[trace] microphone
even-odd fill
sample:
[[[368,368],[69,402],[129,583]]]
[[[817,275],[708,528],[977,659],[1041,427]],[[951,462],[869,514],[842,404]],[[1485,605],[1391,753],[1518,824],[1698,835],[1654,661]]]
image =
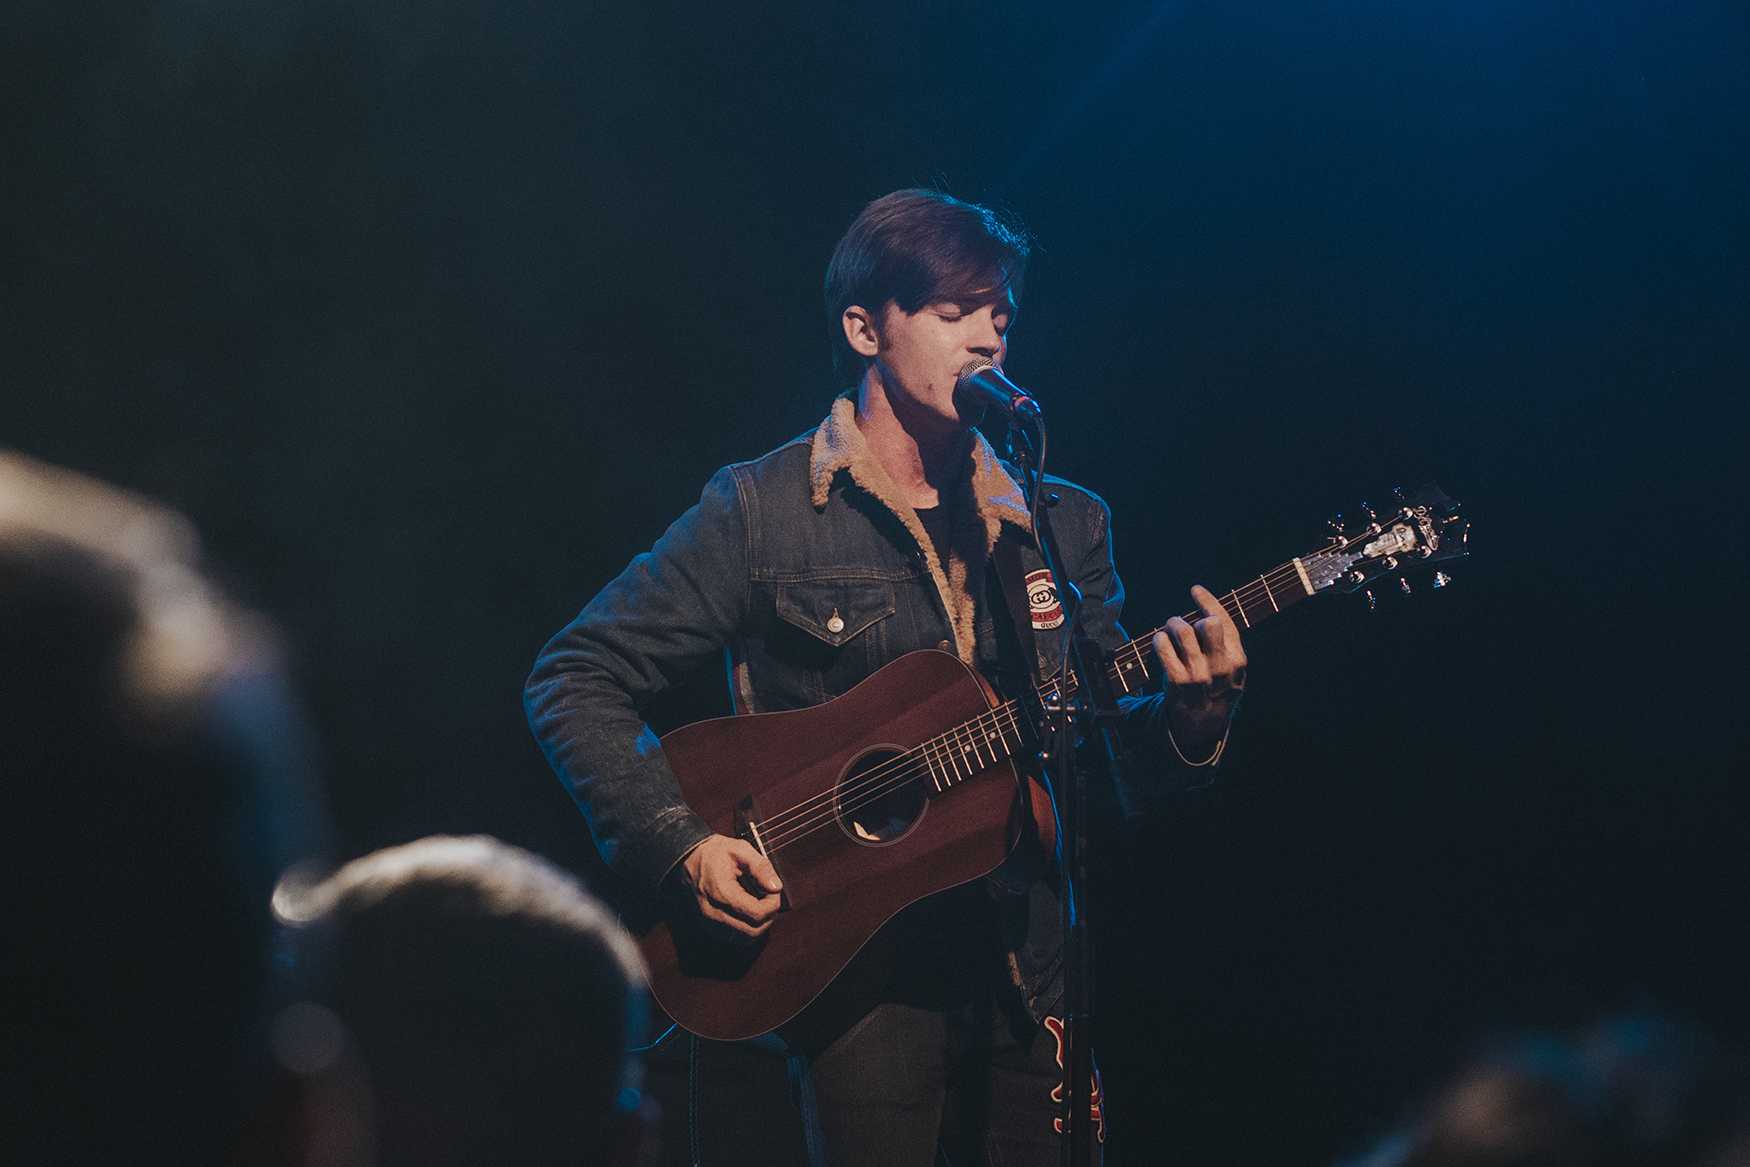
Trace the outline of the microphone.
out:
[[[1013,419],[1031,418],[1036,420],[1041,418],[1041,410],[1036,400],[1024,390],[1015,385],[993,362],[983,358],[976,358],[965,365],[959,373],[955,387],[955,396],[964,396],[987,406],[993,406]]]

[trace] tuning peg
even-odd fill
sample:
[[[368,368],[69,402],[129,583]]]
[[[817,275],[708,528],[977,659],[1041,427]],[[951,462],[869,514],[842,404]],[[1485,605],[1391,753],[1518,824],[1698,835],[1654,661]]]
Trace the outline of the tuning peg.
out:
[[[1445,571],[1437,571],[1432,579],[1432,586],[1437,589],[1446,587],[1451,582],[1451,578]]]
[[[1364,514],[1369,525],[1372,530],[1377,533],[1379,529],[1377,514],[1375,510],[1370,503],[1363,501],[1360,505],[1360,510]]]
[[[1377,608],[1377,599],[1372,589],[1363,589],[1363,594],[1367,606],[1367,610],[1371,612]]]
[[[1408,579],[1399,576],[1398,583],[1400,592],[1405,595],[1409,595],[1413,593],[1412,587]]]

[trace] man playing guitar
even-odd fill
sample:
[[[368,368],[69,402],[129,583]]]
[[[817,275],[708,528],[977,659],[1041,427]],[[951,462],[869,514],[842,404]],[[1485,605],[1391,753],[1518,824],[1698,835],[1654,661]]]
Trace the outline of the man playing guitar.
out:
[[[961,370],[974,358],[1002,365],[1019,300],[1030,242],[991,211],[936,192],[907,189],[869,203],[836,246],[824,283],[837,370],[853,384],[818,428],[755,460],[720,469],[694,506],[545,646],[527,686],[525,704],[536,739],[581,808],[603,857],[633,888],[683,901],[702,919],[750,946],[784,925],[781,870],[752,839],[715,832],[688,804],[642,709],[700,661],[724,654],[738,714],[806,708],[839,696],[894,659],[920,648],[947,651],[1009,696],[1060,665],[1062,613],[1050,595],[1015,476],[974,428],[980,408],[954,393]],[[811,1160],[823,1164],[931,1165],[940,1142],[954,1162],[1057,1163],[1062,946],[1051,854],[1032,837],[993,875],[926,898],[896,916],[817,1000],[786,1028]],[[1160,681],[1120,697],[1119,737],[1133,778],[1176,785],[1220,759],[1247,665],[1236,624],[1208,589],[1194,587],[1200,618],[1171,620],[1152,640]],[[1062,567],[1082,591],[1081,630],[1104,652],[1128,640],[1118,621],[1124,594],[1112,561],[1109,510],[1094,493],[1052,478]],[[1014,589],[994,566],[1002,541],[1015,541],[1026,588]],[[852,824],[870,846],[887,841],[878,820]],[[1097,1085],[1094,1120],[1079,1127],[1104,1140]],[[1010,614],[1023,606],[1035,638]]]

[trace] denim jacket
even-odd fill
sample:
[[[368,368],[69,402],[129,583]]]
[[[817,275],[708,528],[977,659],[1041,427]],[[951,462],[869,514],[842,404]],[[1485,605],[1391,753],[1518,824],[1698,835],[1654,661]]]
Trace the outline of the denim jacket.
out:
[[[946,561],[865,445],[849,395],[838,398],[822,425],[757,459],[722,468],[708,481],[699,502],[594,598],[540,653],[524,692],[528,721],[548,760],[583,812],[603,860],[635,888],[653,892],[684,855],[713,832],[686,804],[642,708],[681,675],[716,654],[725,658],[737,713],[810,707],[838,695],[903,653],[925,648],[950,650],[994,681],[998,676],[996,618],[984,600],[991,554],[1000,539],[1019,539],[1025,572],[1042,568],[1017,480],[982,437],[976,435],[956,499]],[[1066,481],[1048,480],[1059,498],[1051,518],[1066,570],[1083,594],[1082,629],[1107,653],[1128,639],[1118,622],[1124,595],[1112,558],[1109,508],[1098,496]],[[991,882],[999,905],[1012,980],[1036,1020],[1053,1009],[1061,987],[1061,939],[1054,881],[1036,877],[1019,888]],[[1162,693],[1152,683],[1147,693],[1121,697],[1120,741],[1128,760],[1123,772],[1143,790],[1115,792],[1120,807],[1140,806],[1158,792],[1186,787],[1195,773],[1166,742]],[[1060,635],[1041,631],[1034,636],[1042,677],[1060,664]]]

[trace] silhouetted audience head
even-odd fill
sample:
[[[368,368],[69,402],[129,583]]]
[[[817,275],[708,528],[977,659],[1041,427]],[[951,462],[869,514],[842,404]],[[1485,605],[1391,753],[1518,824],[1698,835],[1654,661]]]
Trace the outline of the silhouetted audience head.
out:
[[[404,1164],[575,1164],[632,1162],[638,1136],[638,1061],[626,1051],[640,1041],[644,1027],[643,973],[636,947],[618,923],[575,880],[534,855],[483,836],[439,837],[373,852],[314,882],[290,876],[275,893],[274,908],[294,933],[296,950],[350,1033],[370,1087],[378,1162],[388,1167]]]
[[[247,1116],[257,1113],[269,1078],[265,1036],[271,1005],[269,893],[281,869],[319,844],[320,820],[304,765],[305,741],[266,631],[219,596],[197,565],[196,539],[186,521],[157,505],[66,471],[0,450],[0,770],[9,802],[3,815],[11,907],[6,914],[4,1033],[10,1067],[8,1141],[15,1162],[137,1161],[166,1153],[185,1163],[229,1160]]]
[[[1692,1030],[1655,1017],[1639,1016],[1609,1020],[1574,1038],[1523,1036],[1480,1058],[1439,1091],[1416,1120],[1369,1155],[1349,1167],[1750,1167],[1750,1129],[1743,1067]]]

